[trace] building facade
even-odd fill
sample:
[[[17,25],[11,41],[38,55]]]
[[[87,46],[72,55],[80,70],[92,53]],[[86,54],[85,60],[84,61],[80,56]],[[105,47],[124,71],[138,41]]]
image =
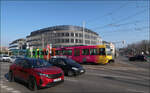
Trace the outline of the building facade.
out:
[[[30,35],[26,37],[27,42],[27,46],[29,47],[38,48],[46,48],[47,45],[51,44],[53,48],[54,47],[66,47],[70,46],[85,45],[94,45],[101,44],[102,40],[100,36],[95,32],[86,28],[83,29],[83,27],[68,25],[63,25],[59,26],[55,26],[42,29],[41,29],[33,32],[32,31]]]
[[[9,45],[9,49],[10,51],[12,50],[16,50],[20,49],[18,50],[26,49],[26,39],[21,38],[16,40],[15,40],[10,43]]]

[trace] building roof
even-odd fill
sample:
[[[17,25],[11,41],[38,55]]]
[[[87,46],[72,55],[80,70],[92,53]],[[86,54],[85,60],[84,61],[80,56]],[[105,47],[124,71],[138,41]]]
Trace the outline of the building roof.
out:
[[[19,41],[25,41],[25,39],[21,38],[19,39],[17,39],[11,42],[10,45],[18,42]]]
[[[83,31],[83,27],[78,26],[66,25],[60,25],[58,26],[54,26],[41,29],[31,32],[31,36],[39,34],[50,31],[54,31],[57,30],[55,31],[62,30],[75,31]],[[89,29],[85,28],[85,32],[93,33],[94,34],[99,35],[97,33]]]

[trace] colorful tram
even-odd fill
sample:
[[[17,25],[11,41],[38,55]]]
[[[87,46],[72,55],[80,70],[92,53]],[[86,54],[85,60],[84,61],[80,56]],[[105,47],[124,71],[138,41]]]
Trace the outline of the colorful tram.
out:
[[[55,56],[55,48],[50,48],[52,49],[48,48],[49,49],[44,48],[42,49],[39,48],[35,49],[27,49],[26,54],[27,57],[34,58],[38,58],[46,60],[48,60],[52,57],[50,56]]]
[[[56,48],[49,48],[37,49],[27,50],[27,57],[36,58],[45,59],[43,60],[48,60],[53,56],[65,56],[74,60],[79,63],[91,63],[102,64],[106,64],[110,62],[114,62],[113,52],[111,51],[113,51],[110,47],[110,45],[93,45],[89,46],[76,46],[72,47]]]

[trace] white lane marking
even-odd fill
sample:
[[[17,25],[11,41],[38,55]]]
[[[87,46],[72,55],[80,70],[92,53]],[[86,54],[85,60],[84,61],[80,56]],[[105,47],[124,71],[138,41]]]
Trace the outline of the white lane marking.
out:
[[[12,91],[12,93],[20,93],[22,92],[15,90],[17,91]]]
[[[8,88],[8,86],[6,86],[2,85],[1,88]]]
[[[12,88],[5,88],[9,91],[15,90]]]
[[[76,81],[79,81],[74,78],[64,78],[64,80],[69,81],[78,82]]]

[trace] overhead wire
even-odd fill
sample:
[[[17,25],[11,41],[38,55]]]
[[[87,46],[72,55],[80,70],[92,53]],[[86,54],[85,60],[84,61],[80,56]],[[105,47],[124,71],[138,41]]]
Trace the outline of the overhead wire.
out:
[[[144,13],[145,11],[146,13],[146,9],[145,9],[141,11],[139,11],[137,12],[132,15],[129,16],[121,19],[115,22],[113,22],[109,24],[104,25],[99,27],[99,26],[91,29],[98,29],[107,27],[112,25],[116,23],[119,23],[125,20],[125,21],[130,19],[131,18],[132,18],[139,15],[140,14]]]
[[[106,16],[112,15],[112,14],[117,12],[121,9],[128,5],[130,3],[128,2],[126,3],[121,5],[117,8],[115,9],[111,12],[107,13],[103,15],[90,20],[88,20],[86,21],[86,25],[92,23],[90,22],[96,21],[100,18],[102,18]]]

